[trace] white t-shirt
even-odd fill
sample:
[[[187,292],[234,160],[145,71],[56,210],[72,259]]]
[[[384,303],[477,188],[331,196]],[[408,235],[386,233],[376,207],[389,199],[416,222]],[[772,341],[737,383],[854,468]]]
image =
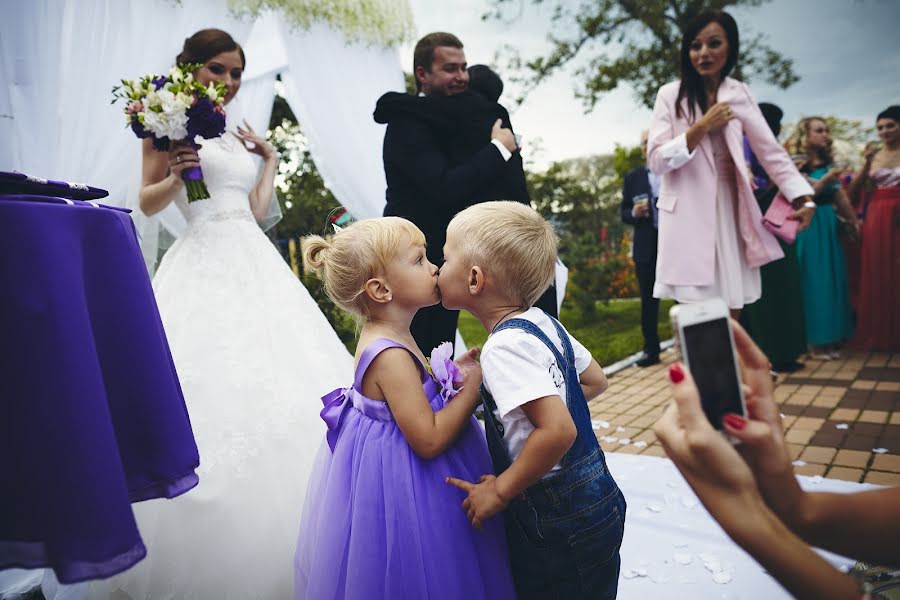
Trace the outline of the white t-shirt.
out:
[[[566,403],[566,391],[562,368],[549,348],[537,337],[518,328],[511,328],[492,334],[484,345],[480,358],[483,374],[483,384],[493,397],[498,409],[494,413],[504,427],[504,441],[511,460],[515,460],[530,433],[535,429],[521,406],[529,402],[546,396],[557,395]],[[533,308],[515,317],[528,320],[536,324],[564,356],[557,330],[548,316],[538,308]],[[576,371],[580,374],[591,364],[592,357],[589,351],[567,332],[570,341],[573,347]],[[561,468],[557,463],[550,473]]]

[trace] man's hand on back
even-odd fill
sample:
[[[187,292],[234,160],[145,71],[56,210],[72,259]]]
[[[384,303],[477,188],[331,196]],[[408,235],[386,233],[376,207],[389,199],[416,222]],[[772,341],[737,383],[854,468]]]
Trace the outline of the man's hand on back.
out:
[[[492,128],[491,135],[491,140],[495,139],[502,143],[510,152],[514,152],[517,148],[517,147],[514,135],[509,128],[502,127],[502,119],[497,119]]]

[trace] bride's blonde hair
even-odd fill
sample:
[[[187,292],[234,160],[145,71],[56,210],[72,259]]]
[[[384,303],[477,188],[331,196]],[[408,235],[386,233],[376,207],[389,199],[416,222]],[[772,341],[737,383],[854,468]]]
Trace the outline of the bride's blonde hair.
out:
[[[365,288],[367,280],[384,275],[388,264],[400,250],[405,234],[415,244],[425,244],[425,237],[421,230],[411,222],[399,217],[382,217],[357,221],[326,238],[314,235],[304,239],[303,257],[306,263],[324,283],[326,293],[340,308],[350,313],[367,318],[369,313],[365,298]]]

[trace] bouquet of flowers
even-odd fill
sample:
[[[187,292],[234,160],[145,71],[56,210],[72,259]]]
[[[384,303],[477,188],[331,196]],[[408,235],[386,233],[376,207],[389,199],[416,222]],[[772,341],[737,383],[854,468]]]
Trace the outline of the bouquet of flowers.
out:
[[[121,84],[113,88],[113,103],[120,99],[125,100],[126,123],[139,138],[151,138],[154,150],[168,152],[173,142],[184,142],[197,149],[196,136],[209,139],[221,136],[225,131],[224,98],[227,92],[222,82],[211,82],[208,86],[204,86],[194,78],[192,73],[202,65],[182,64],[174,66],[167,76],[147,75],[136,81],[121,80]],[[182,171],[189,202],[210,197],[199,166]]]

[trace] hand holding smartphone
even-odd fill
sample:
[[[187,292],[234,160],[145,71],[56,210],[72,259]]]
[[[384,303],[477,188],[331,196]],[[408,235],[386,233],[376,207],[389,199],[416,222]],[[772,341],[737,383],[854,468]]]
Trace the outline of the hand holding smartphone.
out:
[[[746,412],[728,306],[722,299],[715,298],[698,303],[674,305],[670,311],[670,316],[683,362],[690,372],[699,391],[704,412],[715,429],[722,430],[722,419],[725,414],[732,413],[746,417]]]

